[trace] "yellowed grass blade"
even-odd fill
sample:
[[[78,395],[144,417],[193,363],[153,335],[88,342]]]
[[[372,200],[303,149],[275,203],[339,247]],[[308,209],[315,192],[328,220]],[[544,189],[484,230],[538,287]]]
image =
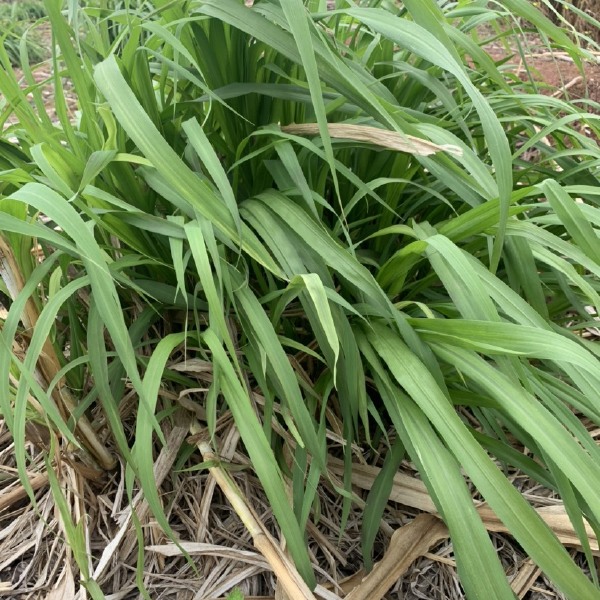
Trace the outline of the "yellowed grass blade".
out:
[[[419,156],[428,156],[440,152],[446,152],[458,156],[462,156],[462,151],[459,147],[452,145],[439,145],[429,141],[409,135],[383,129],[377,127],[339,123],[341,124],[331,123],[328,127],[329,133],[332,138],[345,139],[368,143],[391,150],[408,153]],[[306,136],[314,136],[319,135],[319,129],[317,124],[312,123],[308,124],[295,124],[281,127],[282,131],[295,135]]]
[[[436,508],[423,482],[412,477],[399,473],[394,478],[394,482],[390,496],[390,500],[436,515]],[[537,508],[535,510],[552,530],[560,541],[566,546],[582,549],[579,539],[572,526],[563,504],[561,503],[556,505]],[[352,469],[352,483],[362,489],[370,490],[380,468],[355,463]],[[481,505],[476,508],[487,530],[497,532],[510,533],[504,525],[487,505]],[[596,555],[600,556],[600,550],[597,537],[591,527],[586,523],[586,530],[592,551]],[[339,475],[343,474],[343,464],[339,460],[331,458],[329,462],[329,467],[334,473]]]
[[[408,569],[417,558],[423,555],[432,547],[449,536],[448,530],[440,519],[432,515],[420,514],[409,524],[396,530],[391,539],[390,544],[382,560],[374,565],[373,569],[354,590],[347,595],[347,600],[380,600]]]

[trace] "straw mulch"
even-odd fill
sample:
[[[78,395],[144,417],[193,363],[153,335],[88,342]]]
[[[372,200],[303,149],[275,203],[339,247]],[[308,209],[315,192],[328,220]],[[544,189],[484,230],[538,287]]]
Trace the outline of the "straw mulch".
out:
[[[39,430],[30,430],[27,450],[34,458],[28,473],[36,497],[36,507],[28,500],[15,472],[12,438],[3,423],[0,428],[0,595],[20,600],[42,598],[51,600],[86,598],[72,548],[65,543],[65,529],[74,523],[79,529],[82,550],[89,555],[88,570],[109,600],[139,599],[139,581],[151,599],[210,600],[228,597],[237,588],[245,598],[314,598],[303,586],[287,557],[274,519],[259,483],[252,472],[238,434],[227,414],[220,418],[218,436],[218,457],[202,435],[189,436],[196,422],[190,412],[181,409],[173,421],[162,422],[167,446],[155,449],[155,473],[163,507],[180,547],[161,531],[138,493],[130,503],[126,490],[124,466],[103,474],[83,466],[76,455],[65,448],[52,465],[69,513],[69,525],[50,491],[43,456],[46,443]],[[362,503],[383,459],[375,451],[356,448],[353,483],[356,501],[342,530],[342,501],[329,483],[323,481],[319,489],[319,516],[307,528],[308,543],[319,584],[314,596],[330,599],[375,600],[382,598],[458,600],[463,598],[447,530],[434,513],[434,505],[410,463],[405,462],[397,477],[377,537],[375,558],[380,564],[365,578],[360,547]],[[507,534],[490,510],[483,505],[479,508],[517,595],[532,600],[563,598]],[[577,542],[561,504],[546,490],[534,486],[517,472],[512,479],[578,559]],[[342,462],[332,456],[329,476],[334,483],[342,473]],[[124,420],[133,422],[133,413],[124,407]],[[211,469],[192,469],[204,460]],[[590,533],[593,547],[598,551],[597,540]]]

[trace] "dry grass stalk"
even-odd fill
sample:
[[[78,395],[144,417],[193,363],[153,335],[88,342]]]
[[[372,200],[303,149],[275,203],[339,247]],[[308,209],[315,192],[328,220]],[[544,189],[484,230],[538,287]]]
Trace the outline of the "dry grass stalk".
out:
[[[58,526],[54,513],[55,506],[49,489],[44,495],[38,497],[38,510],[34,510],[30,503],[26,503],[9,514],[3,513],[1,522],[3,526],[0,530],[0,572],[3,581],[0,592],[16,600],[23,598],[37,598],[46,597],[47,589],[56,585],[65,560],[65,550],[64,537],[57,535]]]
[[[150,597],[165,600],[224,600],[236,585],[247,600],[274,600],[274,580],[269,564],[252,546],[247,532],[218,489],[211,499],[206,516],[199,510],[213,476],[203,472],[177,473],[172,469],[157,484],[165,501],[169,520],[186,550],[201,549],[193,555],[196,572],[184,558],[178,547],[155,535],[147,517],[144,532],[146,555],[144,564],[145,582]],[[50,590],[60,589],[67,556],[63,536],[57,535],[58,523],[54,518],[52,499],[49,492],[38,496],[44,516],[41,522],[29,504],[16,509],[24,513],[2,513],[4,520],[0,524],[0,556],[8,558],[1,577],[15,582],[5,587],[9,597],[21,600],[44,598]],[[131,530],[131,524],[121,531],[122,516],[129,510],[124,488],[124,474],[116,471],[113,476],[95,484],[86,480],[84,490],[90,529],[92,557],[97,561],[110,543],[108,564],[98,582],[109,600],[127,600],[140,597],[135,584],[137,555],[134,551],[126,557],[124,540]],[[320,581],[330,582],[315,589],[314,596],[325,599],[344,597],[365,579],[359,548],[361,509],[355,504],[344,531],[339,530],[341,505],[331,502],[327,486],[320,486],[319,494],[323,511],[319,517],[318,538],[309,529],[310,547],[318,555],[313,557],[313,566]],[[435,554],[426,553],[415,561],[386,596],[416,600],[423,598],[445,598],[449,600],[464,600],[456,581],[455,564],[447,557],[452,552],[450,542],[444,542]],[[259,483],[248,470],[242,470],[235,479],[246,497],[250,498],[260,520],[271,527],[272,515]],[[245,465],[248,460],[236,447],[235,427],[228,420],[221,429],[218,444],[220,458]],[[510,538],[494,536],[508,572],[516,574],[526,558]],[[181,428],[177,416],[174,429],[164,430],[168,445],[161,447],[155,465],[155,473],[161,478],[162,465],[172,464],[169,454],[180,445]],[[322,554],[324,539],[346,558],[346,566],[324,560]],[[389,508],[384,517],[395,531],[405,519],[405,511]],[[538,578],[536,584],[544,593],[532,591],[532,600],[552,597],[547,581]],[[74,571],[76,591],[74,598],[80,600],[86,597],[77,582],[78,574]],[[0,462],[11,463],[9,444],[0,456]],[[143,507],[139,496],[137,505],[138,511]],[[121,533],[120,543],[111,543]],[[183,436],[189,434],[187,424]]]
[[[261,554],[229,547],[212,544],[197,542],[179,542],[178,544],[168,543],[170,544],[146,546],[147,550],[160,554],[167,557],[182,556],[182,550],[186,552],[191,556],[197,555],[200,556],[204,555],[217,556],[258,566],[264,569],[269,569],[270,567]]]
[[[330,137],[369,143],[386,149],[413,154],[419,156],[428,156],[440,152],[446,152],[458,156],[462,156],[462,151],[459,147],[452,145],[439,145],[432,142],[409,135],[369,126],[331,123],[327,125]],[[282,132],[303,136],[312,136],[319,135],[319,128],[317,124],[295,124],[281,127]]]
[[[390,500],[433,514],[437,513],[435,505],[422,481],[399,472],[394,478],[394,482],[390,496]],[[582,549],[581,544],[562,503],[557,505],[540,507],[535,509],[538,514],[553,531],[561,543],[567,546]],[[354,485],[366,490],[370,489],[380,469],[376,467],[354,463],[352,474],[352,481]],[[487,530],[493,532],[509,533],[509,531],[491,509],[484,504],[476,508]],[[600,550],[595,532],[586,522],[586,531],[592,551],[596,555],[600,556]],[[330,459],[329,466],[333,473],[343,474],[343,464],[336,459]]]
[[[135,510],[139,521],[143,523],[147,520],[149,513],[149,506],[140,491],[121,517],[119,529],[111,541],[105,548],[93,574],[93,578],[100,581],[110,563],[117,558],[125,562],[135,548],[137,541],[135,532],[131,530],[131,523],[132,511]],[[188,431],[187,425],[176,425],[167,437],[165,445],[162,449],[154,465],[154,475],[157,487],[161,486],[166,477],[170,474],[175,460]]]
[[[199,534],[202,539],[206,538],[209,520],[209,514],[213,507],[213,499],[217,483],[214,477],[209,477],[204,490],[200,504],[202,517],[199,530]],[[219,444],[220,454],[223,460],[229,461],[233,459],[238,442],[240,438],[238,429],[235,426],[231,425],[223,437],[223,441]]]
[[[552,94],[552,97],[559,98],[563,96],[565,92],[583,81],[583,76],[576,76],[558,90]]]
[[[373,569],[361,583],[348,594],[347,600],[380,600],[408,569],[416,559],[424,554],[442,540],[449,536],[448,528],[437,517],[422,514],[416,517],[411,523],[396,530],[392,537],[390,544],[382,560],[375,565]]]
[[[17,502],[27,497],[27,492],[23,486],[19,483],[15,483],[15,485],[10,488],[3,489],[0,493],[0,512],[5,510]],[[29,479],[29,484],[34,492],[44,487],[48,484],[48,475],[43,473],[33,474]]]
[[[101,441],[86,417],[82,415],[77,422],[77,430],[83,441],[85,447],[94,457],[102,468],[108,470],[113,469],[116,464],[116,460]],[[25,286],[14,254],[4,238],[0,235],[0,275],[14,300]],[[61,366],[50,339],[46,339],[38,361],[38,379],[45,384],[46,388],[60,370]],[[52,397],[57,407],[65,419],[74,413],[77,403],[71,394],[63,377],[53,389]],[[39,316],[37,308],[30,297],[26,303],[21,319],[25,330],[33,331]]]
[[[294,566],[277,545],[266,528],[256,516],[247,499],[237,485],[224,469],[219,466],[213,466],[208,469],[250,534],[257,550],[263,555],[273,571],[288,598],[313,600],[315,597],[302,579]],[[196,423],[190,429],[193,436],[200,437],[196,444],[202,455],[204,461],[215,464],[219,464],[219,457],[215,454],[210,445],[202,436],[203,429]]]
[[[511,587],[520,600],[530,591],[530,590],[541,573],[541,569],[529,559],[527,559],[520,568],[518,573],[512,581],[511,583]]]

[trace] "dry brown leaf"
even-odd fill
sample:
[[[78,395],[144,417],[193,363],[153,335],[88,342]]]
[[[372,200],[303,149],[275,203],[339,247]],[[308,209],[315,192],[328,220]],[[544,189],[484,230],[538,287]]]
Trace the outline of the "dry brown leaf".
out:
[[[324,600],[341,600],[340,596],[335,593],[329,589],[321,585],[317,585],[314,592],[315,596]],[[291,600],[297,600],[293,596]]]
[[[149,512],[149,506],[140,491],[122,516],[119,529],[111,541],[105,548],[93,574],[93,578],[98,580],[102,577],[114,555],[122,544],[120,551],[120,558],[124,559],[128,557],[137,543],[135,531],[131,531],[130,523],[132,515],[132,506],[138,518],[143,523]],[[154,476],[158,488],[170,472],[182,444],[187,434],[187,426],[180,425],[173,427],[154,465]]]
[[[245,595],[243,600],[276,600],[274,596],[251,596]],[[228,597],[224,596],[219,597],[214,600],[227,600]]]
[[[393,485],[390,496],[390,500],[430,513],[436,514],[435,504],[429,495],[425,485],[422,481],[399,472],[394,478]],[[579,539],[574,530],[563,504],[558,504],[534,509],[553,531],[561,543],[567,546],[582,549]],[[381,469],[376,467],[354,463],[352,473],[352,483],[362,489],[370,490],[374,481]],[[487,505],[479,505],[477,510],[487,530],[495,532],[511,533]],[[596,555],[600,555],[600,551],[596,534],[586,522],[586,531],[592,551]],[[333,458],[329,460],[329,468],[336,474],[343,474],[343,462]]]
[[[275,600],[275,596],[244,596],[244,600]],[[217,598],[214,599],[216,600],[227,600],[228,596],[220,596]]]
[[[229,559],[259,566],[266,569],[270,569],[269,565],[259,553],[232,548],[227,546],[223,546],[205,543],[191,542],[181,542],[177,545],[172,543],[161,545],[146,546],[146,550],[154,552],[168,557],[179,556],[183,555],[184,551],[191,555],[206,555],[224,557]]]
[[[0,493],[0,512],[1,512],[11,506],[18,501],[27,497],[27,492],[23,486],[18,482],[15,486],[8,489],[3,490]],[[48,484],[48,476],[45,474],[35,474],[28,480],[33,490],[36,491]]]
[[[411,523],[396,530],[391,539],[390,544],[382,560],[378,562],[361,583],[348,594],[347,600],[380,600],[417,559],[441,541],[449,536],[448,529],[440,519],[432,515],[420,514]]]
[[[179,372],[200,374],[203,373],[212,375],[213,369],[212,363],[199,359],[187,359],[181,362],[170,365],[168,369],[174,370]]]
[[[323,600],[340,600],[340,596],[336,595],[330,588],[321,585],[317,585],[314,591],[314,596]],[[282,587],[278,584],[276,588],[275,593],[273,600],[296,600],[296,596],[289,596],[283,591]]]
[[[408,153],[419,156],[428,156],[440,152],[446,152],[458,156],[462,156],[462,151],[458,146],[450,145],[439,145],[429,141],[409,135],[370,126],[339,123],[331,123],[327,125],[329,133],[332,138],[345,139],[369,143],[391,150]],[[315,123],[309,124],[296,124],[280,127],[283,132],[304,136],[310,136],[319,135],[319,126]]]
[[[536,511],[552,530],[563,545],[583,550],[580,541],[573,527],[563,504],[563,503],[550,506],[535,508]],[[483,505],[477,508],[487,530],[492,531],[506,533],[510,533],[505,526],[488,506]],[[595,555],[600,556],[600,551],[597,538],[595,532],[586,522],[585,527],[586,531],[592,551]]]
[[[190,388],[180,392],[180,393],[177,399],[178,403],[185,409],[194,415],[199,421],[206,422],[206,410],[201,404],[187,397],[188,396],[193,393],[206,393],[209,388]]]
[[[397,473],[394,477],[390,500],[430,513],[435,513],[436,509],[435,505],[428,493],[424,483],[420,480],[402,473]],[[380,470],[380,468],[357,463],[353,463],[352,470],[352,480],[353,484],[364,490],[370,490],[376,477]],[[344,475],[344,467],[343,462],[338,459],[332,458],[328,458],[328,467],[337,475]]]
[[[423,556],[428,559],[439,563],[444,564],[456,569],[457,565],[455,560],[440,555],[427,552]]]
[[[366,571],[362,567],[360,570],[336,583],[341,591],[344,597],[360,584],[360,582],[364,579],[366,575]],[[328,589],[332,589],[333,587],[332,583],[328,583],[324,586]]]

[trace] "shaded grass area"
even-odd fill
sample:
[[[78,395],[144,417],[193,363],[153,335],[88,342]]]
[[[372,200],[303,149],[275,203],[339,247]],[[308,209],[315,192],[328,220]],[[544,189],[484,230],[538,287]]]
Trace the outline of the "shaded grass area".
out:
[[[0,89],[7,100],[2,119],[17,119],[6,128],[0,154],[1,271],[8,312],[2,315],[0,391],[9,515],[19,536],[5,535],[11,593],[34,594],[53,585],[62,596],[123,597],[220,597],[239,585],[249,595],[274,594],[276,586],[294,597],[374,597],[358,570],[382,558],[392,586],[410,596],[513,598],[513,592],[596,598],[599,399],[598,351],[590,340],[597,324],[600,259],[598,240],[598,148],[580,125],[597,137],[596,117],[559,97],[538,95],[531,81],[505,75],[482,49],[481,24],[490,24],[502,39],[515,40],[511,24],[528,19],[580,67],[589,56],[526,2],[511,0],[502,8],[443,6],[434,2],[370,3],[365,7],[315,2],[140,2],[109,6],[45,2],[57,48],[50,77],[57,92],[68,74],[78,98],[75,114],[56,92],[55,120],[47,115],[41,90],[24,64],[24,90],[3,53]],[[433,521],[441,533],[416,550],[402,572],[390,551],[408,547],[412,534],[423,540]],[[432,512],[445,523],[416,518]]]

